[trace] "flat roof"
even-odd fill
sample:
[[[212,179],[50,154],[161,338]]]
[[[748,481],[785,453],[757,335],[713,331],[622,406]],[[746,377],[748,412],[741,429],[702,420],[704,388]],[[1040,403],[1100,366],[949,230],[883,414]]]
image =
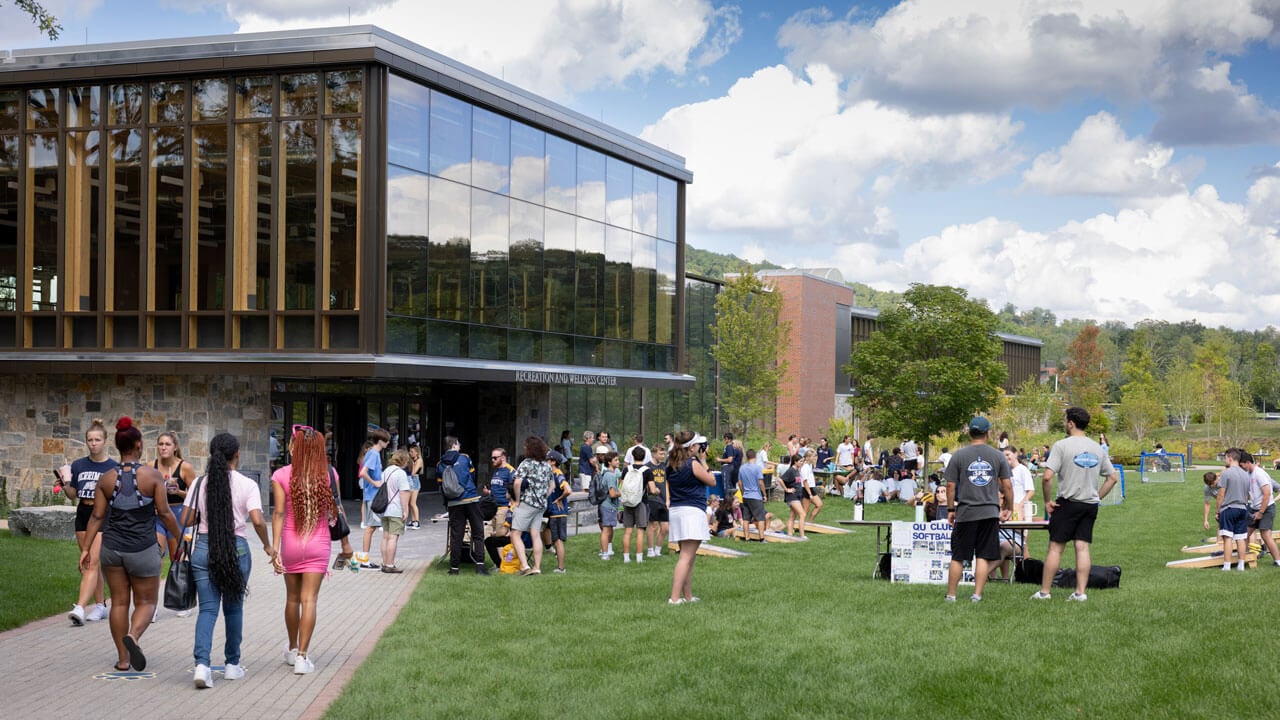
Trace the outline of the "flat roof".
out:
[[[1044,343],[1039,339],[1031,337],[1002,332],[996,332],[995,335],[1002,340],[1017,344],[1038,347],[1042,347]],[[874,308],[852,307],[850,311],[851,316],[876,320],[881,312]]]
[[[336,62],[377,62],[497,110],[585,142],[683,182],[693,182],[681,156],[372,25],[95,44],[60,46],[0,51],[0,82],[24,84],[85,78],[101,81],[112,78],[244,71],[254,67],[254,59],[274,70],[296,65],[332,64]]]

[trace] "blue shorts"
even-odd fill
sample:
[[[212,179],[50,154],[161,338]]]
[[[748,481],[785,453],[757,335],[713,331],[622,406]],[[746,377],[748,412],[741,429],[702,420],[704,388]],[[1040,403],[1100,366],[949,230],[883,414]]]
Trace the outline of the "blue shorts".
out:
[[[162,534],[167,539],[174,537],[168,531],[158,514],[156,515],[155,525],[157,534]],[[174,517],[177,524],[181,526],[181,521],[183,509],[183,505],[170,505],[169,508]]]
[[[616,527],[618,524],[618,510],[602,504],[599,508],[598,518],[600,527]]]
[[[1230,537],[1235,540],[1246,540],[1248,532],[1248,522],[1249,514],[1247,509],[1242,507],[1230,507],[1221,511],[1218,516],[1219,536],[1224,537]]]
[[[421,482],[419,476],[415,475],[410,475],[408,489],[410,492],[419,491],[421,490]]]
[[[550,532],[552,542],[561,541],[567,541],[567,516],[554,516],[549,518],[548,523],[548,528]]]

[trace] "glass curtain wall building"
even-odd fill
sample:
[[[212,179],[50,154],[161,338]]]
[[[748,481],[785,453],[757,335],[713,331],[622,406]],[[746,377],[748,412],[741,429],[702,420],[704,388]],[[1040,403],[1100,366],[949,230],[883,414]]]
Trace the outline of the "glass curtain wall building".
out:
[[[267,468],[283,459],[268,439],[296,422],[332,429],[340,471],[350,462],[371,423],[435,449],[446,434],[461,435],[472,452],[537,434],[615,423],[617,435],[673,421],[692,406],[663,398],[695,385],[687,366],[706,352],[686,352],[683,209],[688,173],[683,158],[373,27],[362,27],[16,51],[0,69],[0,401],[22,409],[5,429],[23,433],[27,446],[0,457],[0,476],[24,473],[23,454],[55,468],[68,458],[87,418],[147,411],[152,424],[183,428],[202,440],[227,427],[244,433],[246,465]]]

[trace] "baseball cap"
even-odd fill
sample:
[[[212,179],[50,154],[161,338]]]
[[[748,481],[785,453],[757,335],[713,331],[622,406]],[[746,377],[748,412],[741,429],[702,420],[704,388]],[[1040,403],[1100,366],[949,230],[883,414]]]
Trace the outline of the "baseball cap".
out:
[[[701,434],[695,433],[692,439],[684,444],[684,447],[690,448],[707,443],[707,438]]]
[[[971,419],[968,424],[968,430],[984,433],[989,431],[991,427],[991,424],[989,420],[983,417],[978,416]]]

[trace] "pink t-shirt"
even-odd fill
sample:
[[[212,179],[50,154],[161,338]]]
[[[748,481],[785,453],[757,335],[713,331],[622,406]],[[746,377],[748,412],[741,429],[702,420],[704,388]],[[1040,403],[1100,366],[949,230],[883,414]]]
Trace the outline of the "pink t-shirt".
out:
[[[257,483],[233,469],[230,473],[230,483],[235,535],[247,538],[247,521],[252,510],[262,510],[260,490]],[[200,521],[197,533],[203,534],[208,532],[205,498],[205,486],[207,479],[202,476],[192,485],[199,485],[194,502],[195,506],[200,512]],[[185,507],[192,507],[193,500],[189,495]]]

